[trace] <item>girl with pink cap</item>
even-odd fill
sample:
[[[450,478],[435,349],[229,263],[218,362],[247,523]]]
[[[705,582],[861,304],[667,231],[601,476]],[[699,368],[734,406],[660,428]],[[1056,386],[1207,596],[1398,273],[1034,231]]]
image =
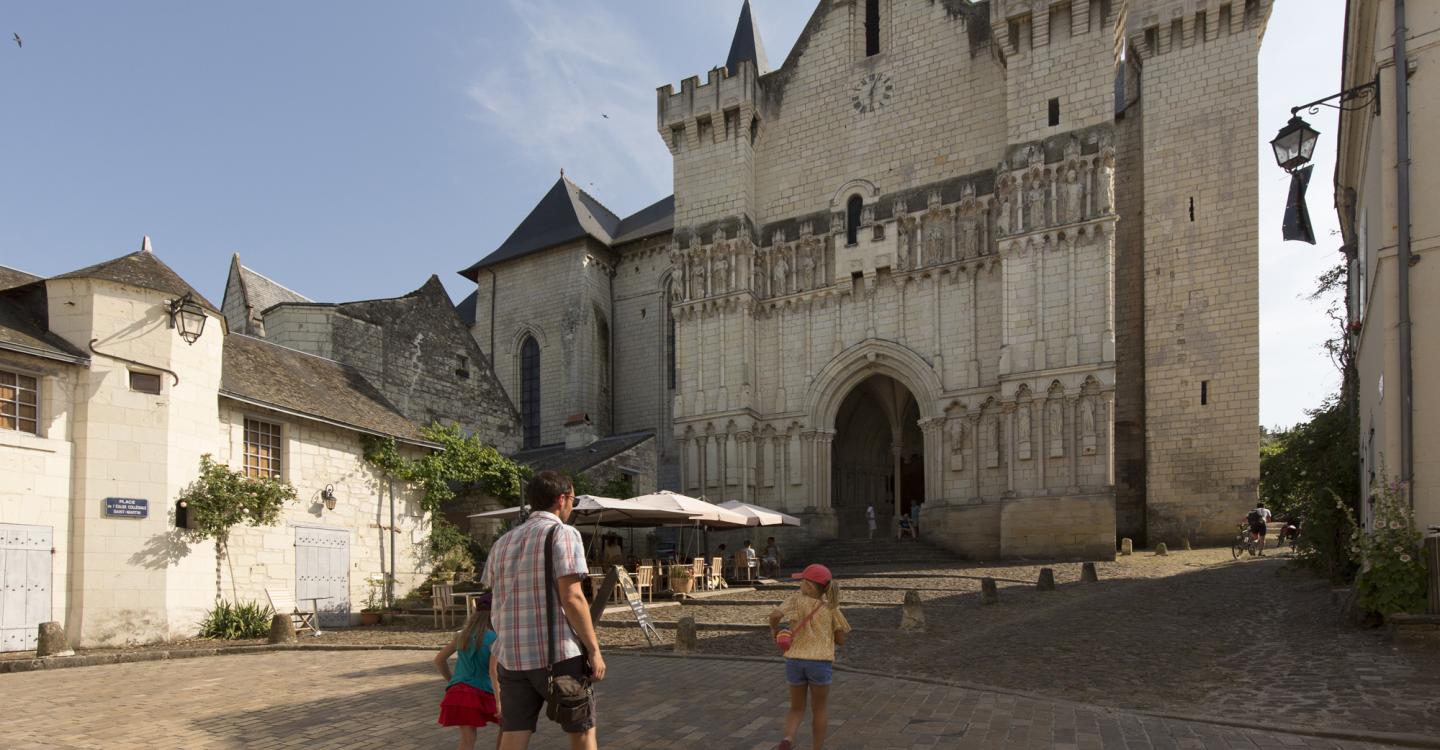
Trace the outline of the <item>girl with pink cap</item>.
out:
[[[821,750],[828,730],[828,692],[833,680],[833,666],[836,645],[843,645],[851,627],[839,608],[839,587],[826,565],[812,564],[792,577],[800,580],[800,591],[787,599],[769,615],[770,633],[786,657],[786,677],[789,685],[790,707],[785,720],[784,736],[777,750],[792,750],[795,735],[803,718],[808,698],[811,707],[813,748]],[[790,623],[793,627],[782,627],[781,622]]]

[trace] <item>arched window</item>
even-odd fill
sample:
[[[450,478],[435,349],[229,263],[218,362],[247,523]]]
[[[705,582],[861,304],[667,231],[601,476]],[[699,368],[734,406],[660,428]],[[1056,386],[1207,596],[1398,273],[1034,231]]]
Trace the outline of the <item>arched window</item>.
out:
[[[865,17],[866,49],[866,57],[873,56],[880,52],[880,0],[866,0]]]
[[[847,218],[846,222],[847,232],[847,245],[857,245],[863,205],[863,198],[859,195],[852,195],[847,201]]]
[[[540,414],[540,348],[533,336],[526,336],[520,348],[521,402],[520,407],[522,423],[523,447],[528,449],[539,447],[541,419]]]

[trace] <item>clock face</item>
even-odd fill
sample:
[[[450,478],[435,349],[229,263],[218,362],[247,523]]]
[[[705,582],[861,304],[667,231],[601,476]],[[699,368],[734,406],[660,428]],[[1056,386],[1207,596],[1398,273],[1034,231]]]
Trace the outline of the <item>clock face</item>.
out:
[[[857,112],[862,114],[880,109],[888,103],[893,93],[893,82],[886,74],[873,72],[863,76],[852,92],[852,105]]]

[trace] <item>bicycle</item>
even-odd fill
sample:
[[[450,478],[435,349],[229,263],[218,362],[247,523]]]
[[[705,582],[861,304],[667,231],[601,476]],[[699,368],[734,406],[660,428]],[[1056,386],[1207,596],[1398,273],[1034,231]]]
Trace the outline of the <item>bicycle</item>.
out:
[[[1236,539],[1232,544],[1232,559],[1239,559],[1243,553],[1248,551],[1251,557],[1257,556],[1261,549],[1260,547],[1261,541],[1254,539],[1249,529],[1248,523],[1239,525],[1239,532]]]

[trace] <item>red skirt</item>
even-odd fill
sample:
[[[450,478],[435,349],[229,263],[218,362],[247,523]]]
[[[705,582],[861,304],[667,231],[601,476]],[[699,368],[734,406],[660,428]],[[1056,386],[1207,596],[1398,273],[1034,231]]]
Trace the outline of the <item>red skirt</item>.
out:
[[[439,719],[439,724],[446,726],[481,727],[491,724],[500,724],[496,716],[497,708],[495,697],[492,693],[486,692],[464,683],[458,683],[448,688],[442,701]]]

